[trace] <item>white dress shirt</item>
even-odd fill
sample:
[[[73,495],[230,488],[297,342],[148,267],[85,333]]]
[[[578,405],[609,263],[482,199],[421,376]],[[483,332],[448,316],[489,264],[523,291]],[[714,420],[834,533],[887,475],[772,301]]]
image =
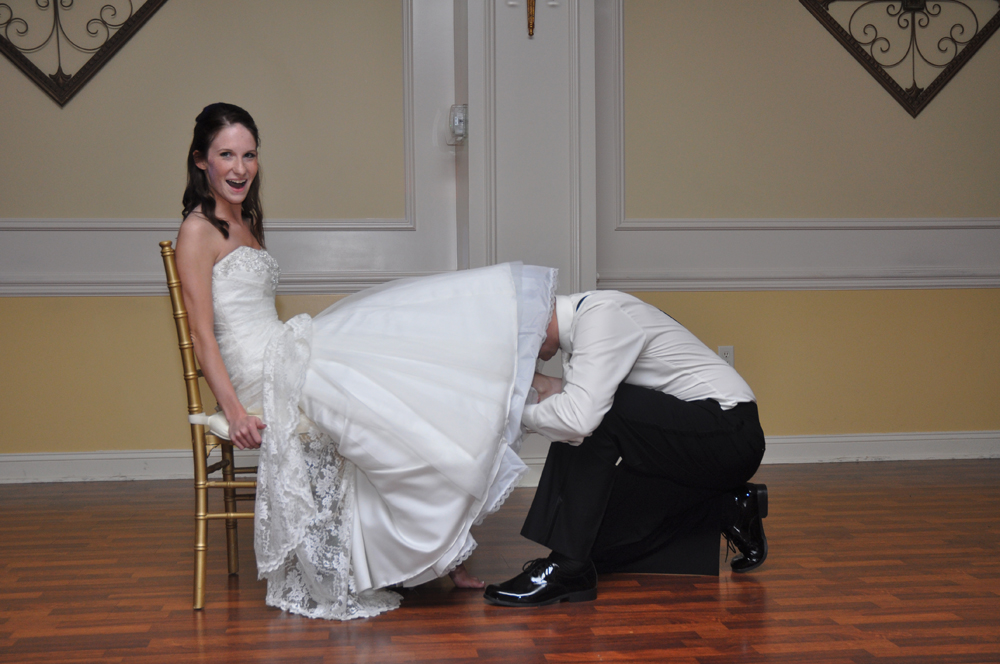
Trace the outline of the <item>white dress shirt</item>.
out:
[[[537,432],[550,440],[579,444],[596,429],[611,406],[618,386],[623,383],[654,389],[687,401],[713,399],[726,411],[739,403],[756,401],[753,392],[736,371],[685,328],[660,310],[630,295],[615,291],[593,291],[556,298],[556,313],[559,330],[559,345],[563,355],[563,391],[539,403],[524,407],[522,422],[529,431]]]

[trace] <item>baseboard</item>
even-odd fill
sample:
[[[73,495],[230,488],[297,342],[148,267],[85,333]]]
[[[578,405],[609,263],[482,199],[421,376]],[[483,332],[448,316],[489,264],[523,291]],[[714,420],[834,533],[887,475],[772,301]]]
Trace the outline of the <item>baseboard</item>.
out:
[[[187,479],[193,479],[192,454],[190,449],[167,449],[160,450],[106,451],[71,453],[0,454],[0,483],[21,483]],[[237,466],[256,465],[257,452],[237,452]]]
[[[972,431],[964,432],[903,433],[811,436],[768,436],[764,464],[899,460],[932,460],[1000,457],[1000,431]],[[138,450],[68,453],[0,454],[0,483],[16,483],[192,479],[191,451],[187,450]],[[531,487],[537,486],[545,458],[532,456],[523,458],[529,469],[520,486]],[[243,466],[256,464],[256,452],[237,452],[237,465]]]
[[[1000,457],[1000,431],[830,435],[800,436],[768,436],[763,464],[824,463],[857,461],[932,460]],[[522,480],[521,486],[536,487],[545,461],[544,457],[527,457],[523,459],[530,469]]]
[[[969,431],[965,432],[944,432],[803,436],[775,436],[766,438],[767,448],[763,464],[863,461],[967,459],[972,458],[1000,458],[1000,431]]]

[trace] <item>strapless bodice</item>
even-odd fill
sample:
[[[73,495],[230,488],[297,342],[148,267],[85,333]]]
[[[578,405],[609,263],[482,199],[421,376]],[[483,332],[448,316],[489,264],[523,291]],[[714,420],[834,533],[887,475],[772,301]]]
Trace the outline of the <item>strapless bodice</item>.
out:
[[[271,338],[282,330],[283,324],[279,319],[275,306],[275,295],[281,271],[276,260],[264,250],[241,245],[214,265],[212,284],[214,315],[214,331],[223,360],[239,399],[247,410],[259,412],[262,398],[263,364],[265,351]]]

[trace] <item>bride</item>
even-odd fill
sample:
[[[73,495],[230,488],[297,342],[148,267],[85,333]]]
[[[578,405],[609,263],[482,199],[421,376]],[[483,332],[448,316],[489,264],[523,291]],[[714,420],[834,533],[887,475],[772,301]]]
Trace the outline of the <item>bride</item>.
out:
[[[515,452],[520,443],[520,419],[554,298],[556,270],[514,263],[394,282],[346,297],[313,319],[304,314],[281,323],[273,305],[280,269],[265,249],[258,160],[259,134],[251,115],[239,107],[220,103],[207,106],[197,118],[188,158],[188,179],[176,254],[196,357],[229,425],[231,441],[240,449],[260,448],[254,539],[259,576],[267,581],[267,604],[305,616],[341,619],[372,616],[397,607],[401,598],[387,587],[416,585],[449,573],[458,587],[483,587],[462,565],[476,545],[469,528],[500,506],[526,469]]]

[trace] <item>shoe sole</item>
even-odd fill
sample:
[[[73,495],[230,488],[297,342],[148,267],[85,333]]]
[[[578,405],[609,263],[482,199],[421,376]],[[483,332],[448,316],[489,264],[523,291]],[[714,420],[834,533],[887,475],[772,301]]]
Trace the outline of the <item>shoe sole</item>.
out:
[[[758,507],[761,519],[768,517],[768,493],[767,486],[763,484],[750,485],[753,486],[756,492]]]
[[[731,572],[740,574],[752,571],[757,569],[764,563],[767,558],[768,552],[768,545],[766,537],[764,535],[764,551],[760,560],[756,563],[748,567],[741,569],[737,569],[733,568]],[[736,559],[732,562],[735,563]]]
[[[564,601],[572,602],[591,601],[596,599],[598,591],[594,588],[588,590],[576,591],[552,598],[543,602],[519,602],[484,596],[484,599],[489,603],[495,605],[509,607],[522,607],[527,608],[545,606],[555,604]]]

